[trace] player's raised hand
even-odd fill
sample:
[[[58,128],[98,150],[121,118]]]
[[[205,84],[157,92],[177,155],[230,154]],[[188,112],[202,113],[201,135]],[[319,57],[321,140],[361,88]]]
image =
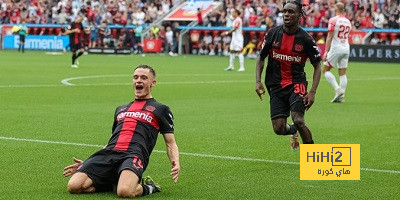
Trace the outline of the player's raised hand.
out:
[[[262,95],[266,94],[265,93],[265,89],[262,83],[261,82],[257,82],[256,84],[256,88],[255,90],[260,99],[261,101],[262,99]]]
[[[307,96],[304,96],[303,102],[304,102],[306,109],[306,111],[312,106],[315,100],[315,94],[314,92],[310,92],[305,95]]]
[[[179,163],[178,163],[174,161],[172,163],[172,167],[170,175],[171,175],[173,181],[176,183],[178,180],[180,172],[180,167]]]
[[[73,160],[75,163],[71,165],[69,165],[64,168],[64,173],[62,174],[66,177],[67,177],[74,174],[77,170],[83,163],[83,161],[74,157],[73,156]]]

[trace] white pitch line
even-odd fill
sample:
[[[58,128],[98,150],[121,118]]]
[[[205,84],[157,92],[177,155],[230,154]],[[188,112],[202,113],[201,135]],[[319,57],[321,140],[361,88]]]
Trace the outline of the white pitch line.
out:
[[[262,159],[250,158],[231,156],[224,156],[208,154],[196,153],[180,152],[180,155],[183,155],[199,157],[212,158],[230,160],[244,161],[257,162],[265,162],[270,163],[283,164],[300,165],[300,163],[298,162],[284,161],[274,160]],[[30,139],[22,138],[6,137],[0,136],[0,139],[3,140],[16,141],[33,142],[42,143],[53,144],[70,145],[75,146],[96,147],[101,148],[105,146],[103,145],[87,144],[82,143],[64,142],[54,141],[44,140]],[[367,171],[385,173],[396,174],[400,174],[400,171],[394,170],[384,170],[380,169],[364,168],[360,168],[360,170]],[[153,152],[160,153],[166,153],[166,151],[160,150],[153,150]]]

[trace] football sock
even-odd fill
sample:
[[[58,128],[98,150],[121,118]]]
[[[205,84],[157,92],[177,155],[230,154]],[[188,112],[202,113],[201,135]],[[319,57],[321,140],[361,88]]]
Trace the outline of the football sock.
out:
[[[20,43],[19,46],[18,51],[20,51],[22,46]]]
[[[329,71],[328,71],[324,73],[324,75],[327,81],[332,85],[335,90],[339,89],[339,86],[336,80],[334,75]]]
[[[82,55],[83,53],[84,52],[79,52],[76,57],[76,59]]]
[[[347,76],[345,75],[341,75],[343,76],[339,76],[340,80],[340,87],[343,92],[345,92],[347,84]]]
[[[244,69],[244,57],[242,53],[239,53],[238,55],[240,66],[240,68]]]
[[[314,141],[312,140],[308,142],[303,142],[303,144],[314,144]]]
[[[286,124],[286,133],[285,131],[284,135],[294,135],[297,131],[297,130],[294,125]]]
[[[230,53],[229,66],[230,68],[234,68],[234,66],[235,54],[234,53]]]
[[[77,58],[75,53],[72,53],[72,63],[74,66],[75,62],[76,58]]]
[[[24,54],[24,45],[22,45],[22,51]]]
[[[143,191],[142,196],[148,195],[153,193],[154,189],[153,186],[149,185],[142,185]]]

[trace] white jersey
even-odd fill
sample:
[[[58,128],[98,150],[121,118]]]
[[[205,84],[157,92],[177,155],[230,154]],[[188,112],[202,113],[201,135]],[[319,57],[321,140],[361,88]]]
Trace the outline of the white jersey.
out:
[[[233,22],[233,27],[237,29],[233,32],[232,33],[232,40],[237,40],[235,39],[242,40],[243,40],[242,27],[242,19],[239,17],[237,17]]]
[[[234,20],[233,25],[233,27],[237,29],[236,30],[232,32],[232,38],[230,46],[230,50],[233,51],[242,51],[243,47],[244,37],[243,39],[242,28],[242,19],[239,17],[238,17]]]
[[[346,18],[342,16],[335,16],[329,20],[328,31],[329,32],[333,32],[333,37],[332,39],[330,51],[333,50],[332,52],[338,52],[345,53],[350,51],[350,48],[348,40],[349,35],[352,26],[350,21]]]

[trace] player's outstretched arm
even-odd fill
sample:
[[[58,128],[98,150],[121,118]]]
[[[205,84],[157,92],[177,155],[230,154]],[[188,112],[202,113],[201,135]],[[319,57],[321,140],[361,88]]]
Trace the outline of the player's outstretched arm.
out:
[[[64,168],[64,173],[62,174],[66,177],[67,177],[74,174],[77,170],[83,163],[83,161],[74,157],[73,156],[73,160],[75,163],[71,165],[69,165]]]
[[[167,154],[171,163],[172,167],[170,175],[171,175],[173,181],[176,183],[178,180],[180,172],[179,154],[179,150],[175,140],[174,135],[173,133],[166,133],[164,134],[163,134],[167,149]]]
[[[310,90],[304,98],[303,100],[307,110],[312,106],[315,100],[315,96],[317,89],[317,88],[319,84],[321,75],[321,71],[320,62],[315,62],[317,63],[313,63],[314,70],[313,77],[313,81],[312,86]]]

